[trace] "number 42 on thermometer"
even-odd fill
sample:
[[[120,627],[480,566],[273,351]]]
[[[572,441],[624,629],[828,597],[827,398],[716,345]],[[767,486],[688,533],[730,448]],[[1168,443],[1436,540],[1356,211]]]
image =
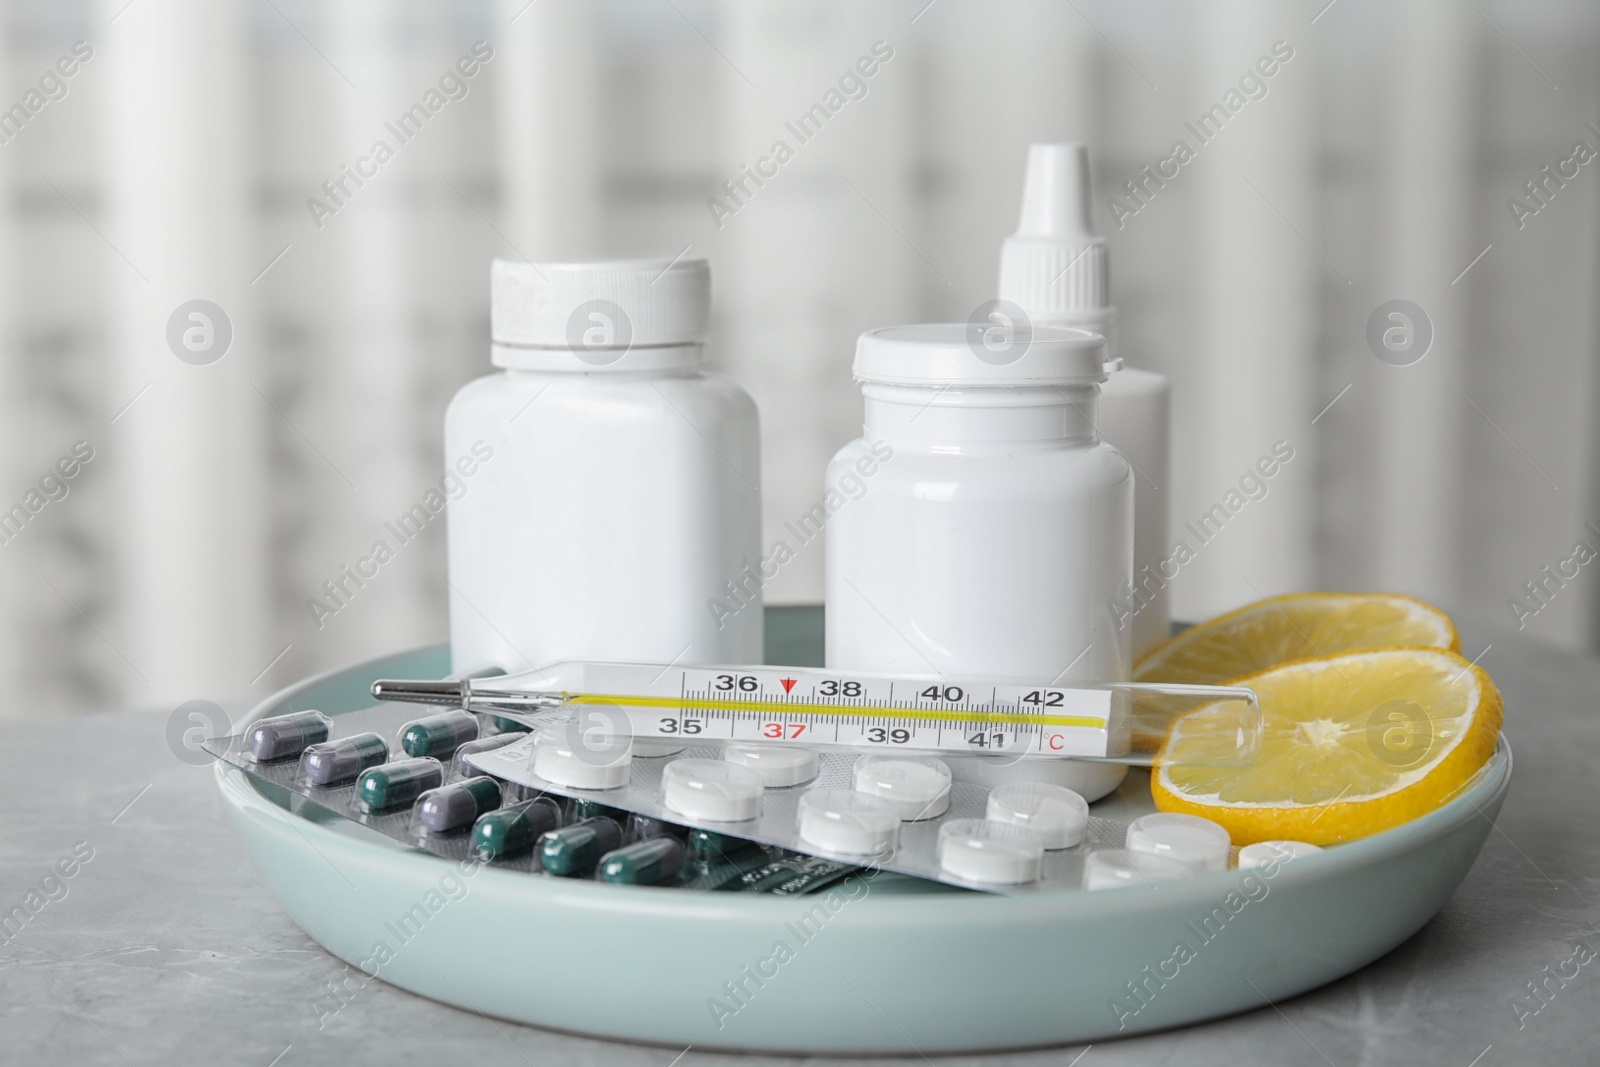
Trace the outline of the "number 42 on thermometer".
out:
[[[574,697],[570,703],[596,708],[610,706],[627,717],[633,736],[694,737],[709,740],[784,742],[936,750],[1106,756],[1113,694],[1110,689],[962,683],[922,678],[844,675],[806,669],[754,669],[680,668],[651,681],[634,665],[589,664],[586,668],[586,693]]]

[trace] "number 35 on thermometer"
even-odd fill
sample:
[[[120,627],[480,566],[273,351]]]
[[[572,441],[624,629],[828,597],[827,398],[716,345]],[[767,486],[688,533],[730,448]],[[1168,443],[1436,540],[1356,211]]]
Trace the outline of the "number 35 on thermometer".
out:
[[[582,703],[612,705],[628,715],[634,735],[722,740],[896,747],[931,750],[1105,756],[1112,693],[1106,690],[964,683],[864,676],[849,677],[816,670],[770,668],[736,671],[687,668],[669,671],[653,682],[650,694],[639,693],[638,678],[619,678],[610,698],[602,667]]]

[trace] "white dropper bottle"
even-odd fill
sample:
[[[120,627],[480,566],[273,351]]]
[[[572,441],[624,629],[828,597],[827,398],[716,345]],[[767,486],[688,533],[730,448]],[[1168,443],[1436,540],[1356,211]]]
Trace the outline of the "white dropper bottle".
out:
[[[1170,384],[1164,375],[1123,365],[1117,342],[1116,313],[1109,294],[1109,255],[1105,238],[1094,231],[1090,221],[1090,178],[1087,146],[1079,143],[1030,145],[1018,231],[1003,243],[998,297],[1019,307],[1033,325],[1076,327],[1106,336],[1109,378],[1101,387],[1097,420],[1100,437],[1123,454],[1135,468],[1134,584],[1129,594],[1112,605],[1119,626],[1131,627],[1134,661],[1169,635],[1168,576],[1160,570],[1170,546],[1169,514]]]

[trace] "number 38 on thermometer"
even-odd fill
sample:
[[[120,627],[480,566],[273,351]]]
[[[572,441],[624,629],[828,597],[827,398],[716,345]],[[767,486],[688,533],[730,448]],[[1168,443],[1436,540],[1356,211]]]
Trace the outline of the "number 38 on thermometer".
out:
[[[1101,755],[1105,750],[1111,696],[1105,690],[962,684],[902,678],[844,677],[817,671],[779,669],[736,672],[688,669],[675,678],[677,692],[627,698],[626,704],[650,704],[650,712],[628,710],[636,734],[723,740],[878,746],[959,751]]]

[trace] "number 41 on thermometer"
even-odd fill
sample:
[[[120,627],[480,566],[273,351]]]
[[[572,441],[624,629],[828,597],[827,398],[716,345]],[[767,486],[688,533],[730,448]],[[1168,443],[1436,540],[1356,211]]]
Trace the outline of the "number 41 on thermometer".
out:
[[[1104,688],[1049,687],[839,674],[805,669],[757,669],[675,668],[644,679],[638,665],[587,665],[585,693],[571,702],[596,708],[608,706],[627,716],[634,736],[693,737],[709,740],[784,742],[955,751],[1072,756],[1106,756],[1113,692]]]

